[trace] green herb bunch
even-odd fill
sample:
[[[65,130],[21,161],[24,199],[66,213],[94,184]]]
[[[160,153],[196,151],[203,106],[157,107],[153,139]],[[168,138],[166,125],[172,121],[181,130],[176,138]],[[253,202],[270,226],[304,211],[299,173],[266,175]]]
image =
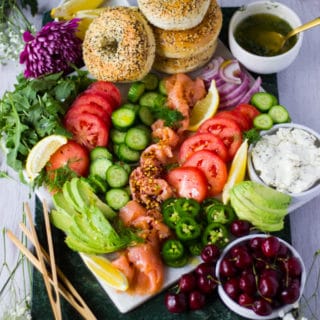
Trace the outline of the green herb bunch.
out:
[[[32,147],[40,140],[46,136],[53,134],[69,135],[64,128],[61,119],[77,95],[86,88],[93,81],[87,77],[87,71],[77,70],[76,74],[71,76],[64,76],[62,72],[41,77],[37,79],[25,79],[22,74],[18,76],[14,91],[10,92],[6,92],[0,102],[0,139],[6,154],[8,165],[18,172],[22,172],[27,157]]]

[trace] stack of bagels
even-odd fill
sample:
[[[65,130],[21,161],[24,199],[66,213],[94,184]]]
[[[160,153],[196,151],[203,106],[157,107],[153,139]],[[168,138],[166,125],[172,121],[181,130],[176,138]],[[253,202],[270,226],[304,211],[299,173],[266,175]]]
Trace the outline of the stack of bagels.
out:
[[[208,62],[216,49],[218,36],[222,26],[222,14],[221,9],[215,0],[138,0],[138,4],[139,8],[151,25],[153,30],[156,46],[155,59],[152,67],[158,71],[171,74],[181,72],[190,72],[202,66]]]
[[[87,30],[83,44],[83,59],[88,70],[96,79],[115,82],[130,82],[140,80],[153,68],[158,71],[171,74],[182,72],[190,72],[206,64],[212,56],[217,46],[217,41],[222,25],[222,11],[215,0],[138,0],[138,7],[107,7],[100,16],[94,19]]]

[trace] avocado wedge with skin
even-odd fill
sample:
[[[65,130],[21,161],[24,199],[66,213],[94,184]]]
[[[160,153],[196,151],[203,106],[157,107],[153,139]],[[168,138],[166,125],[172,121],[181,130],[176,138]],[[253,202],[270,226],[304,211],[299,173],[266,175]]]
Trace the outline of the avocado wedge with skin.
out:
[[[292,198],[288,195],[280,192],[273,189],[252,181],[242,181],[234,186],[230,191],[230,202],[236,213],[239,218],[248,221],[257,228],[263,231],[272,232],[281,230],[284,226],[284,218],[288,212],[288,208]]]

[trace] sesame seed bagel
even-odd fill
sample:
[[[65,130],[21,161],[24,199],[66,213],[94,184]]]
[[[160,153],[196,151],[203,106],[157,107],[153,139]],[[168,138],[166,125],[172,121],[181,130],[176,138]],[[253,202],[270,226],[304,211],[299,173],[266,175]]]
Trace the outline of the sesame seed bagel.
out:
[[[83,43],[83,59],[88,70],[93,76],[99,80],[118,82],[128,82],[140,80],[150,71],[155,57],[155,40],[152,30],[147,21],[140,11],[134,7],[107,7],[101,14],[101,15],[93,20],[86,33]]]
[[[219,35],[222,25],[222,14],[221,9],[215,0],[211,0],[209,8],[202,22],[192,29],[179,31],[173,30],[164,30],[153,26],[153,28],[156,44],[156,54],[163,57],[172,58],[186,58],[206,50],[215,42]]]
[[[168,58],[156,55],[155,60],[153,66],[154,69],[160,72],[171,74],[180,73],[185,73],[193,71],[205,65],[212,57],[216,49],[217,45],[217,40],[209,46],[207,50],[203,51],[198,54],[185,58]]]
[[[143,14],[144,14],[150,23],[160,28],[168,30],[183,30],[192,28],[200,23],[205,15],[209,6],[210,0],[138,0],[138,5]]]

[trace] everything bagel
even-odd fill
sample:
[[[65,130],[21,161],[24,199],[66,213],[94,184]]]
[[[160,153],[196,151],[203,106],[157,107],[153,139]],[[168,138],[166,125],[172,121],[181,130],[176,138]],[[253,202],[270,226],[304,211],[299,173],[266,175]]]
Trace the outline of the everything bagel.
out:
[[[199,24],[202,20],[206,13],[210,3],[210,0],[138,0],[138,5],[143,14],[144,14],[150,23],[160,28],[168,30],[183,30],[192,28]]]
[[[145,18],[137,8],[131,7],[107,7],[100,16],[93,20],[86,33],[83,44],[83,59],[88,70],[96,79],[100,80],[116,82],[127,82],[140,80],[150,71],[155,57],[155,39],[151,28]]]
[[[179,31],[175,30],[165,30],[160,28],[154,27],[153,28],[156,44],[156,55],[168,58],[187,58],[201,53],[202,52],[207,50],[217,39],[222,26],[222,14],[221,9],[215,0],[211,0],[209,8],[204,18],[200,24],[191,29]]]

